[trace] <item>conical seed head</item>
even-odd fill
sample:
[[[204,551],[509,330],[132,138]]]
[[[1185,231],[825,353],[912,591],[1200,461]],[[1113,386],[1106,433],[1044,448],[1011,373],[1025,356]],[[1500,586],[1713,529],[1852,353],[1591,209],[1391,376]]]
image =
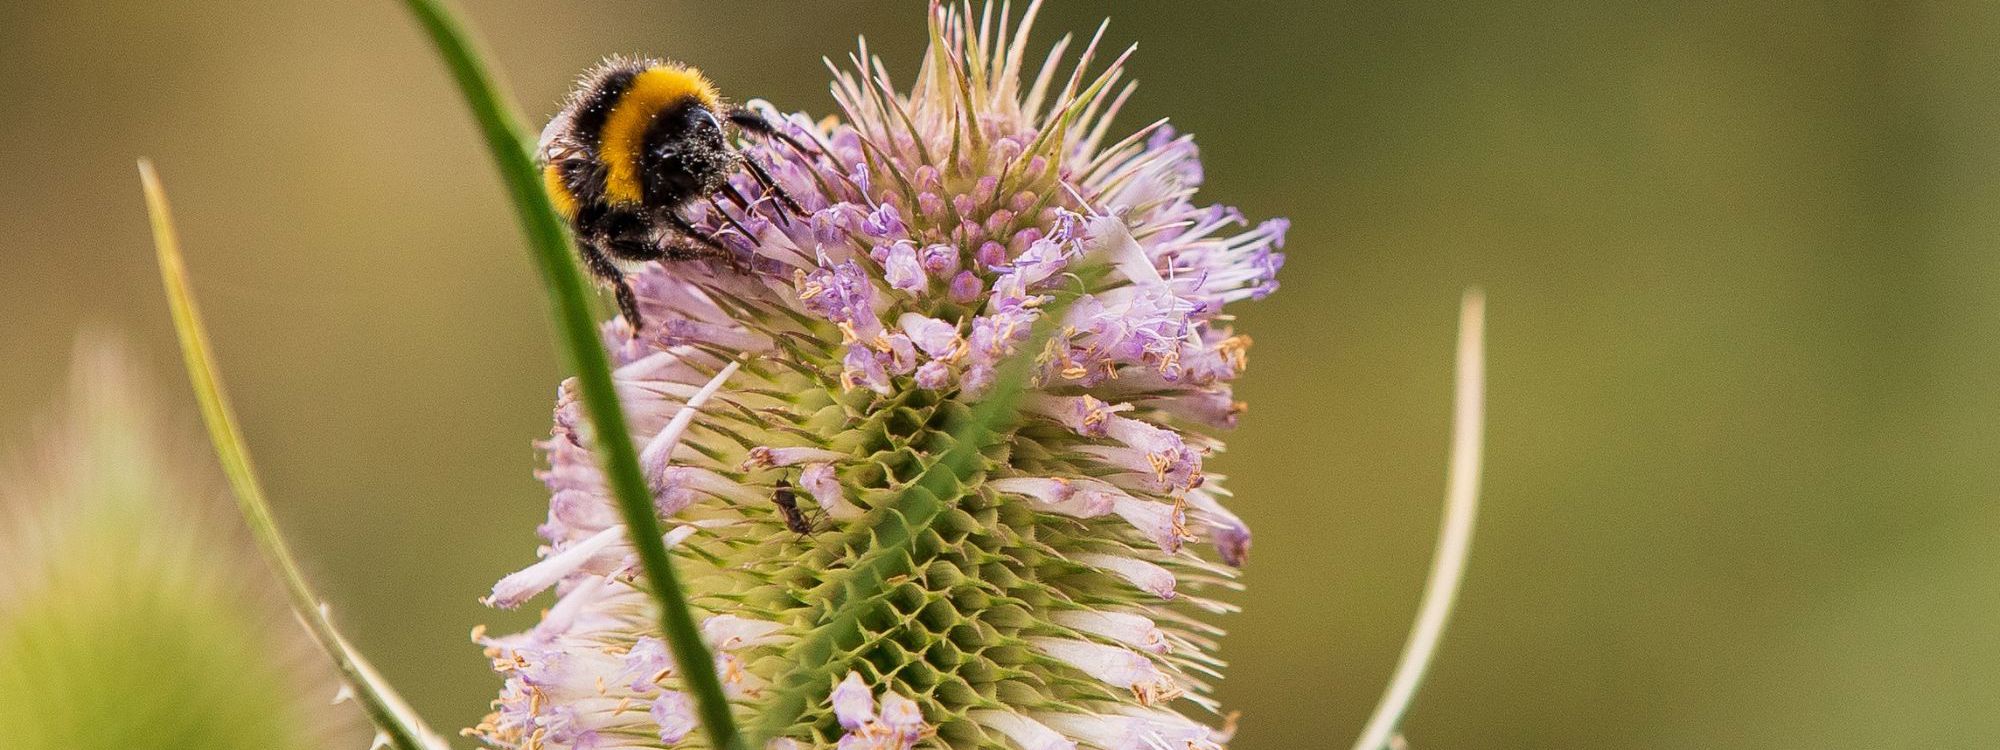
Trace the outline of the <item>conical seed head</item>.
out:
[[[1235,210],[1193,202],[1202,175],[1193,142],[1160,123],[1114,138],[1109,124],[1131,90],[1093,37],[1071,68],[1059,50],[1037,69],[1027,64],[1027,16],[1018,22],[969,9],[932,9],[930,46],[913,86],[899,89],[864,48],[833,83],[844,116],[819,120],[753,103],[783,134],[744,147],[805,210],[792,216],[748,173],[733,182],[743,199],[686,208],[689,220],[734,250],[735,262],[652,264],[633,276],[646,328],[614,321],[604,330],[624,403],[672,550],[730,696],[748,716],[763,716],[782,691],[801,687],[813,698],[797,721],[778,720],[779,744],[853,747],[1218,748],[1230,733],[1209,693],[1220,672],[1211,617],[1248,550],[1249,535],[1202,462],[1222,445],[1199,430],[1232,426],[1239,410],[1228,384],[1244,368],[1248,339],[1230,332],[1223,306],[1274,290],[1285,222],[1246,226]],[[653,601],[638,586],[620,518],[600,479],[580,409],[564,389],[542,476],[553,491],[543,560],[501,581],[490,601],[510,607],[553,587],[560,598],[531,632],[482,640],[507,682],[494,714],[471,732],[502,748],[699,747],[690,700],[656,631]],[[1034,362],[1019,421],[960,474],[935,471],[1010,356]],[[1030,352],[1031,330],[1059,307],[1053,337]]]
[[[328,709],[338,682],[294,619],[228,509],[219,484],[198,470],[213,461],[183,431],[168,429],[155,393],[143,385],[119,347],[88,337],[78,347],[67,408],[58,420],[0,456],[0,723],[6,727],[4,747],[22,750],[137,750],[198,747],[219,750],[284,750],[361,745],[360,714],[348,707]]]

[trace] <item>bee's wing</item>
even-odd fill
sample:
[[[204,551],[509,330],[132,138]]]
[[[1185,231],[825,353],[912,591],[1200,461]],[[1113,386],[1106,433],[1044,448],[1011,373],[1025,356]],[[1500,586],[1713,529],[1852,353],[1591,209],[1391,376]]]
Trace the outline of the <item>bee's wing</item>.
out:
[[[539,137],[535,152],[538,158],[545,163],[553,160],[563,152],[569,151],[568,147],[558,145],[558,141],[569,129],[572,119],[573,107],[565,107],[546,124]]]

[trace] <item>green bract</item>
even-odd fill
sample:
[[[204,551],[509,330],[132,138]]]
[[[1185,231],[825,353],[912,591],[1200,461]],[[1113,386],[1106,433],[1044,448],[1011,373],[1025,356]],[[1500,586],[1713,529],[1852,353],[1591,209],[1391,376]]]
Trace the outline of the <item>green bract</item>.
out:
[[[205,456],[170,454],[149,395],[137,392],[120,358],[104,348],[86,347],[76,366],[74,399],[62,427],[37,436],[34,452],[13,455],[0,488],[5,527],[0,527],[0,723],[7,727],[5,746],[22,750],[128,750],[197,748],[256,750],[304,750],[362,742],[329,719],[323,704],[335,694],[335,682],[315,657],[243,540],[229,533],[234,520],[222,514],[217,485],[194,479],[189,467],[203,465]]]

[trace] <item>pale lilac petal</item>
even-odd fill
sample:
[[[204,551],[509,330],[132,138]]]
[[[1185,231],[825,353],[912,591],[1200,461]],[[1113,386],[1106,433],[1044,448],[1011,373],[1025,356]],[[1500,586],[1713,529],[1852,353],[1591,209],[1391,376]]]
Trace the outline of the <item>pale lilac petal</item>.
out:
[[[1129,689],[1144,696],[1141,701],[1147,703],[1178,693],[1171,680],[1148,658],[1140,654],[1120,647],[1082,641],[1052,638],[1029,638],[1029,643],[1037,649],[1080,670],[1099,680],[1116,687]]]
[[[1183,513],[1179,507],[1162,502],[1139,500],[1122,494],[1113,501],[1113,511],[1169,554],[1179,551],[1184,540],[1193,538],[1186,529]]]
[[[1079,562],[1106,570],[1123,578],[1139,589],[1153,594],[1163,599],[1171,599],[1175,596],[1177,583],[1174,575],[1164,568],[1149,562],[1128,557],[1095,553],[1086,553],[1072,556]]]
[[[615,525],[607,528],[582,541],[565,546],[542,560],[522,570],[504,577],[494,585],[492,592],[484,601],[490,606],[509,608],[518,606],[527,599],[549,588],[565,577],[578,571],[593,558],[624,539],[624,525]]]
[[[860,728],[875,720],[875,703],[872,693],[858,672],[849,672],[847,676],[835,687],[829,699],[839,723],[845,728],[852,730]]]
[[[1088,610],[1056,612],[1049,617],[1052,621],[1081,632],[1108,638],[1151,653],[1160,654],[1168,653],[1170,646],[1164,632],[1149,618],[1134,613]]]
[[[753,647],[779,640],[773,636],[784,628],[780,623],[725,614],[710,617],[703,621],[701,628],[703,635],[714,649],[726,651]]]
[[[890,248],[886,258],[884,272],[886,281],[891,288],[913,294],[919,294],[925,291],[928,284],[926,271],[919,259],[914,245],[907,242],[900,242]]]
[[[658,736],[661,741],[671,745],[679,742],[687,737],[696,726],[696,722],[691,702],[685,694],[678,691],[665,691],[652,702],[649,711],[649,716],[658,726]]]
[[[806,490],[823,511],[836,518],[849,519],[859,517],[862,510],[854,504],[846,500],[845,492],[832,465],[825,463],[813,463],[805,466],[800,475],[800,486]]]
[[[941,320],[914,313],[905,313],[898,320],[898,325],[924,354],[933,358],[945,358],[950,356],[959,348],[961,341],[956,326]]]
[[[751,449],[748,457],[741,467],[746,470],[769,467],[783,467],[812,462],[832,462],[847,458],[846,454],[814,447],[778,447],[760,446]]]
[[[879,721],[905,740],[912,741],[923,735],[926,726],[919,707],[914,701],[890,691],[882,696]]]
[[[1077,743],[1046,725],[1023,715],[1007,711],[972,711],[968,716],[975,722],[1000,732],[1022,750],[1076,750]]]
[[[644,692],[657,688],[659,681],[672,670],[673,662],[664,642],[651,636],[645,636],[638,639],[623,658],[623,666],[619,676],[621,680],[629,679],[630,690]]]

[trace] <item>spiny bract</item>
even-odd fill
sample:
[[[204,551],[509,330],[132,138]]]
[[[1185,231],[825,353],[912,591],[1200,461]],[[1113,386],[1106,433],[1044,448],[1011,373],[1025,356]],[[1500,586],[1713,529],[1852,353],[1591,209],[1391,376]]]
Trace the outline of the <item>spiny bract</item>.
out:
[[[1273,291],[1286,222],[1276,219],[1249,228],[1236,210],[1192,201],[1203,176],[1194,143],[1160,121],[1114,141],[1109,127],[1133,87],[1121,84],[1123,56],[1091,75],[1102,27],[1063,76],[1064,38],[1030,80],[1022,77],[1032,5],[1010,33],[1008,12],[932,9],[930,45],[911,91],[900,92],[865,46],[832,85],[845,119],[765,112],[795,143],[748,144],[809,215],[784,217],[746,174],[733,187],[761,200],[693,207],[688,218],[735,250],[736,262],[649,264],[633,278],[647,328],[607,323],[617,382],[676,561],[732,702],[789,746],[860,748],[1220,748],[1232,731],[1208,693],[1221,668],[1207,615],[1231,609],[1207,594],[1230,586],[1251,539],[1201,462],[1221,444],[1194,429],[1231,427],[1241,409],[1228,384],[1244,367],[1248,340],[1229,331],[1224,305]],[[591,452],[587,425],[567,386],[561,393],[543,477],[552,492],[543,560],[498,582],[489,602],[511,608],[553,586],[561,596],[532,631],[480,639],[507,681],[493,714],[469,733],[504,748],[696,747],[703,743],[629,548]],[[901,547],[884,548],[876,531],[900,523],[896,498],[948,448],[1003,360],[1018,353],[1035,359],[1019,425],[993,448]],[[872,553],[895,568],[880,590],[848,586],[855,562]],[[860,615],[822,651],[797,647],[837,610]],[[773,495],[793,486],[813,532],[790,531]],[[770,704],[787,685],[808,691],[809,705],[795,720]],[[1037,319],[1053,308],[1063,316],[1047,346],[1026,352]]]
[[[0,721],[8,750],[305,750],[361,746],[359,715],[349,707],[327,708],[338,682],[292,617],[221,496],[218,483],[197,469],[212,460],[172,422],[121,346],[87,335],[76,349],[68,404],[45,428],[31,431],[0,460]]]

